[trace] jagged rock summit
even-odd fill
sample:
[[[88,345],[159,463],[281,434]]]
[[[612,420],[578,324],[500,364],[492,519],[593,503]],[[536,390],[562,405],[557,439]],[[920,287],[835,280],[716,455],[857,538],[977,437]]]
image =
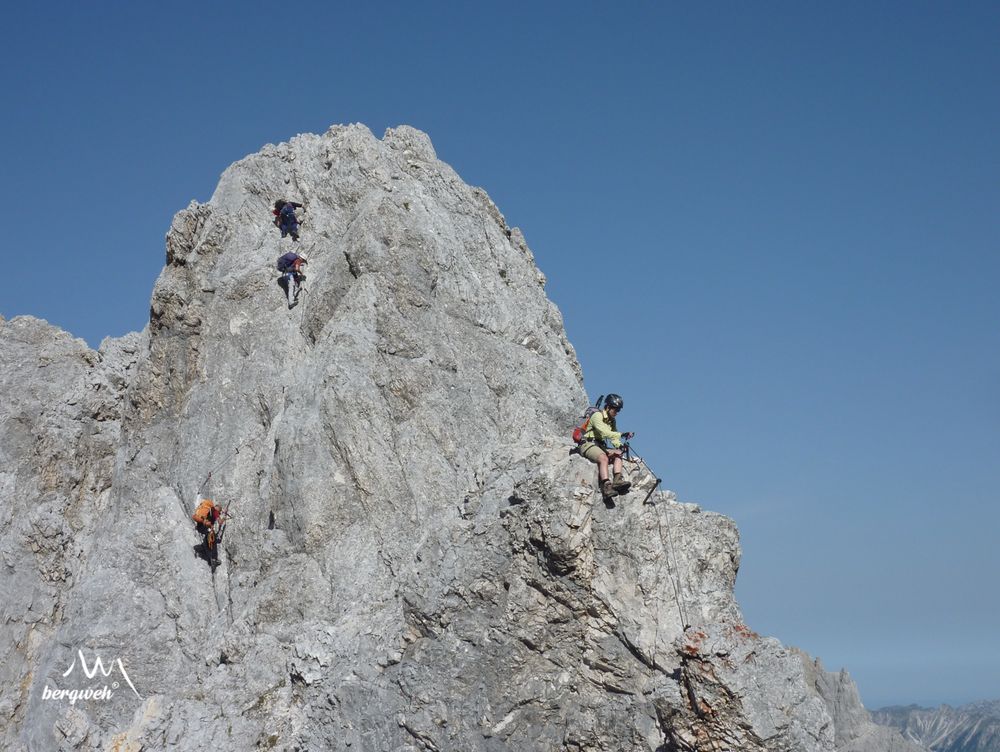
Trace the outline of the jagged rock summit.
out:
[[[660,491],[639,505],[655,480],[638,465],[629,467],[636,490],[610,510],[601,503],[593,464],[568,454],[567,435],[586,400],[578,362],[525,241],[481,190],[467,186],[436,156],[427,136],[409,127],[390,129],[381,140],[353,124],[268,147],[228,168],[208,204],[192,204],[174,217],[146,331],[103,342],[99,351],[34,318],[0,321],[0,460],[0,603],[0,748],[14,750],[790,750],[917,750],[896,734],[872,727],[849,682],[744,626],[732,590],[740,561],[734,523]],[[214,570],[201,558],[190,515],[200,493],[229,506],[233,514]],[[288,311],[273,262],[290,249],[309,258],[303,302]],[[270,221],[271,203],[279,196],[304,203],[301,243],[282,240]]]

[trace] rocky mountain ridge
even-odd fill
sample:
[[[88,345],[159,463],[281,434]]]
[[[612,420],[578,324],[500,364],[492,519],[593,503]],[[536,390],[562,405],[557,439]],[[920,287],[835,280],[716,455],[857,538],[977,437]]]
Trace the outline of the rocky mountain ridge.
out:
[[[0,747],[33,750],[361,749],[366,750],[684,750],[912,752],[920,748],[870,721],[849,678],[746,627],[732,593],[741,554],[734,523],[658,489],[641,505],[655,481],[639,462],[628,466],[637,491],[607,510],[596,491],[594,465],[568,453],[567,435],[586,400],[579,365],[528,245],[482,190],[467,186],[436,155],[426,135],[404,125],[378,138],[354,124],[268,146],[227,169],[210,201],[178,212],[166,238],[166,265],[154,288],[145,331],[105,341],[97,352],[47,323],[24,316],[0,323],[0,460],[0,603]],[[202,494],[229,505],[233,513],[215,570],[200,557],[190,514]],[[293,248],[310,259],[303,303],[288,311],[273,260]],[[270,203],[279,195],[305,203],[301,244],[281,239],[270,221]]]
[[[974,703],[957,707],[942,705],[935,708],[924,708],[913,705],[888,707],[873,711],[872,716],[877,723],[898,729],[905,737],[921,744],[934,752],[1000,752],[1000,701]]]

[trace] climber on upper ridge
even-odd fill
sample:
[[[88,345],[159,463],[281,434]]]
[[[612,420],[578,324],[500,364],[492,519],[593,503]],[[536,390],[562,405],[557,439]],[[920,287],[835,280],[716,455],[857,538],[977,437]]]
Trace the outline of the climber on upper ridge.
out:
[[[625,495],[631,486],[630,482],[622,476],[622,438],[629,439],[635,434],[631,432],[622,433],[617,431],[616,418],[623,407],[623,400],[618,394],[609,394],[604,400],[604,408],[593,412],[589,417],[578,448],[579,454],[597,465],[599,482],[603,498],[607,501],[617,495]],[[609,460],[613,470],[613,480],[609,480]]]
[[[295,209],[304,207],[299,203],[278,199],[274,205],[273,213],[275,226],[280,229],[282,238],[291,235],[293,242],[299,240],[299,228],[300,222],[295,213]]]

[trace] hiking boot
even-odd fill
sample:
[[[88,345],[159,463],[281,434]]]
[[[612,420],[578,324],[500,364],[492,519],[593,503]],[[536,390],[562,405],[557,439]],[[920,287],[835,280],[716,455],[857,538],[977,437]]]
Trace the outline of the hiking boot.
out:
[[[606,501],[613,498],[616,494],[616,493],[612,485],[611,481],[606,479],[607,480],[602,481],[600,485],[602,495]]]
[[[615,492],[619,495],[623,495],[627,494],[631,486],[631,482],[623,478],[622,474],[619,473],[614,475],[614,478],[611,484]]]

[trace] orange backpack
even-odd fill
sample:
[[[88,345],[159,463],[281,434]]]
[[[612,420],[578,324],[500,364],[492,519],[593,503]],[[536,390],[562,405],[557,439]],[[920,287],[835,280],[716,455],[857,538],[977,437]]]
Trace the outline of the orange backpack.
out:
[[[192,518],[196,523],[211,527],[214,523],[217,516],[214,503],[211,499],[203,499],[192,516]]]

